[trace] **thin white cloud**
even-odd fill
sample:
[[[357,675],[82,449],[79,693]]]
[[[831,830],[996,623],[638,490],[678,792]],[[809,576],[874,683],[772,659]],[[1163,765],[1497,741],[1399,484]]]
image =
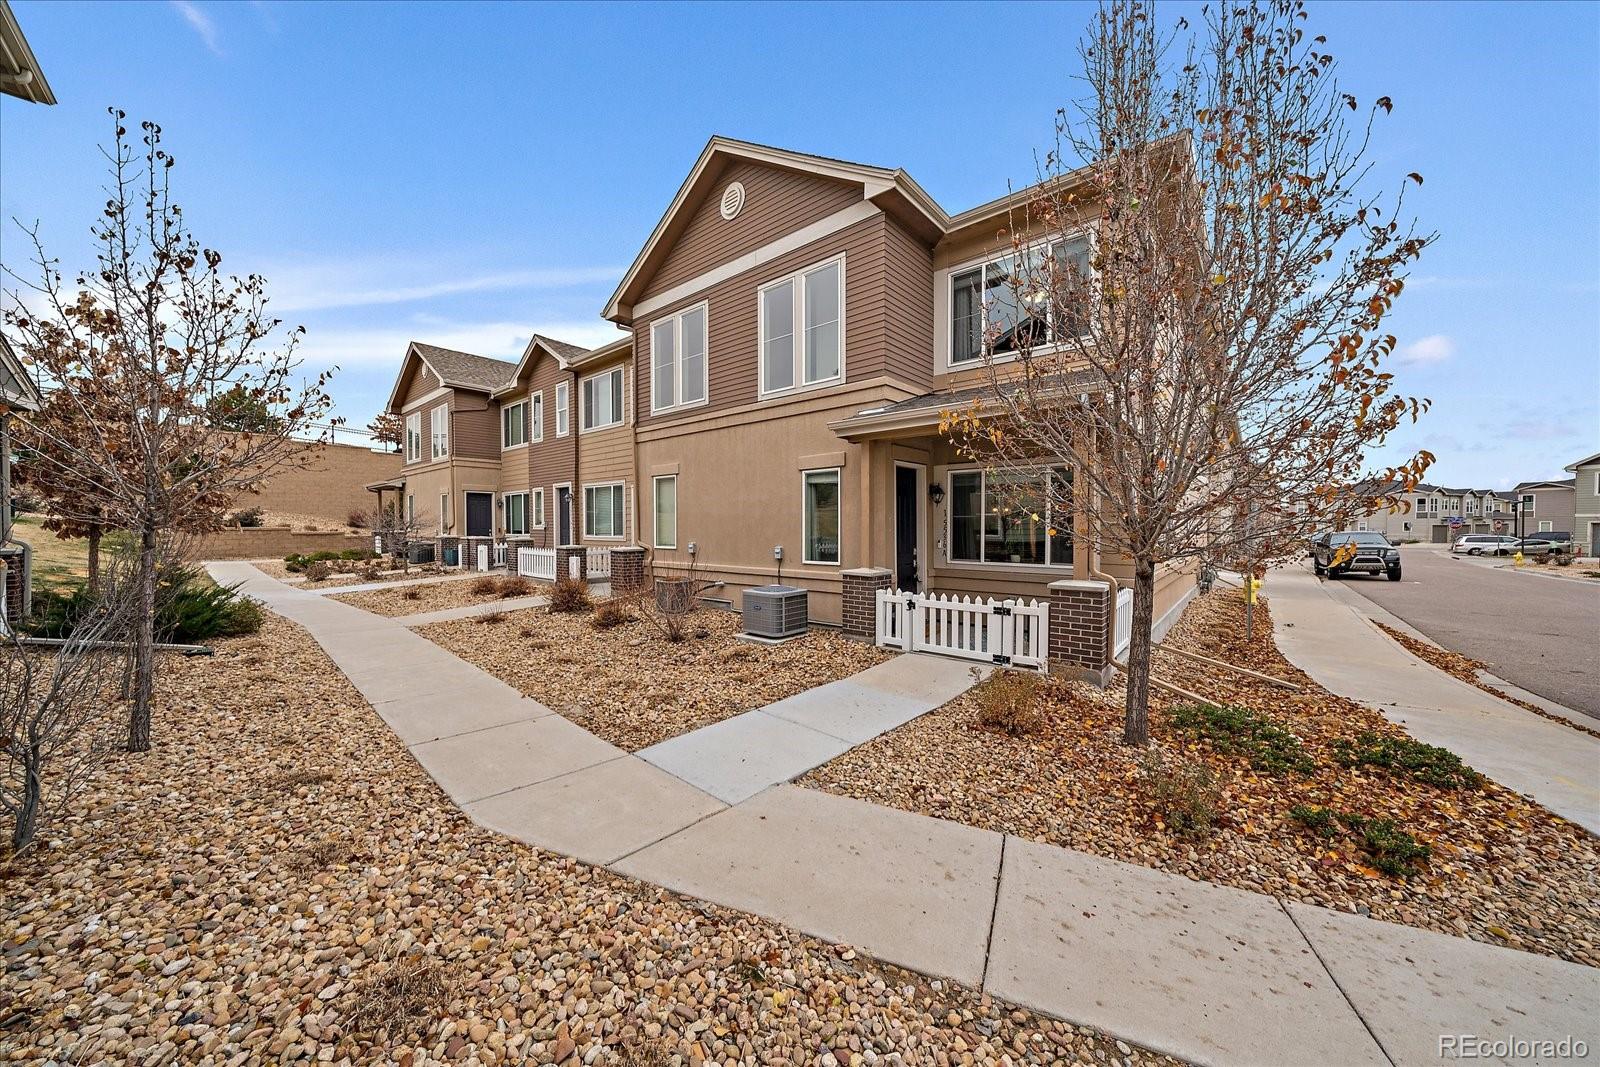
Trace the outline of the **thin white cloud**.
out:
[[[1439,364],[1450,358],[1455,353],[1455,345],[1451,338],[1442,334],[1436,334],[1423,337],[1402,347],[1398,354],[1399,361],[1406,365],[1418,366]]]
[[[223,54],[220,44],[219,31],[213,19],[190,0],[170,0],[171,5],[200,37],[208,49],[214,54],[219,56]]]
[[[411,277],[396,277],[391,271],[366,269],[350,264],[312,264],[262,268],[260,272],[268,278],[274,313],[408,303],[459,294],[499,291],[569,288],[600,283],[611,284],[622,275],[622,269],[614,267],[541,268],[440,278],[415,277],[418,271],[407,271]]]

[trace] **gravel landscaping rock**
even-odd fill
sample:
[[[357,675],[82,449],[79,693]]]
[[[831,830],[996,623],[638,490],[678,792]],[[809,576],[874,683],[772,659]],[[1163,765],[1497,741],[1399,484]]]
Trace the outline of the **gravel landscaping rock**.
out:
[[[1221,703],[1239,703],[1291,730],[1316,765],[1312,774],[1257,772],[1248,754],[1230,754],[1174,724],[1170,713],[1183,702],[1157,694],[1150,719],[1154,746],[1170,764],[1185,760],[1208,769],[1219,791],[1213,824],[1204,833],[1185,832],[1137,752],[1121,743],[1123,692],[1055,681],[1042,690],[1043,727],[1031,736],[1012,737],[979,724],[979,696],[972,692],[819,768],[799,781],[803,785],[1254,891],[1600,966],[1600,849],[1594,836],[1511,791],[1487,781],[1478,789],[1444,790],[1375,766],[1342,767],[1334,744],[1367,731],[1383,739],[1408,736],[1377,712],[1326,692],[1282,658],[1272,641],[1269,605],[1259,606],[1253,643],[1244,641],[1242,595],[1230,588],[1196,600],[1167,640],[1183,648],[1301,684],[1298,694],[1166,654],[1157,654],[1154,674]],[[1326,808],[1394,822],[1433,850],[1418,876],[1403,880],[1381,874],[1354,831],[1323,839],[1288,814],[1295,805]]]
[[[408,586],[395,589],[329,594],[332,598],[376,614],[392,617],[399,617],[495,601],[503,598],[503,576],[478,576],[449,581]],[[513,579],[516,596],[540,595],[549,591],[549,584]],[[485,587],[491,584],[496,587],[485,591]]]
[[[450,803],[302,630],[272,615],[260,636],[219,641],[215,659],[173,660],[164,665],[151,753],[114,756],[98,770],[78,810],[0,876],[0,1061],[33,1064],[459,1063],[668,1064],[1166,1064],[1175,1062],[936,980],[927,980],[758,919],[703,904],[514,843],[475,826]]]
[[[541,608],[508,613],[502,623],[486,625],[478,620],[458,620],[419,628],[421,633],[614,745],[633,751],[858,672],[886,659],[890,653],[819,627],[800,639],[772,647],[736,640],[741,620],[731,612],[703,610],[694,614],[686,641],[670,644],[650,623],[639,619],[606,630],[591,626],[588,614],[555,614]]]

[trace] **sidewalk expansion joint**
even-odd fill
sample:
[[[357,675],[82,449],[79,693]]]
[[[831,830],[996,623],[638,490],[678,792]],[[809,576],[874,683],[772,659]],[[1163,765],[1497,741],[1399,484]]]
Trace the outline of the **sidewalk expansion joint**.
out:
[[[732,809],[735,805],[724,805],[724,806],[699,817],[690,822],[608,861],[603,866],[610,869],[643,851],[662,843],[701,824],[707,820]],[[645,881],[636,877],[634,880]],[[653,882],[648,884],[659,885]]]
[[[1310,950],[1341,996],[1372,1039],[1387,1062],[1393,1067],[1396,1061],[1379,1036],[1346,991],[1315,945],[1298,922],[1282,898],[1274,897],[1276,903]]]
[[[988,925],[983,966],[981,970],[978,986],[979,990],[986,990],[988,970],[992,953],[994,935],[1005,867],[1006,844],[1011,835],[1004,832],[1001,836],[1000,854],[995,876],[995,890]]]

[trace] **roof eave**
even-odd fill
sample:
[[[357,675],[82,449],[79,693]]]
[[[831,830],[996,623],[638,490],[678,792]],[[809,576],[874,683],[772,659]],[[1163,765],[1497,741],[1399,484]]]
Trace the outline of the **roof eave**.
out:
[[[41,67],[8,4],[0,2],[0,50],[16,69],[15,75],[6,76],[0,91],[31,102],[54,106],[57,102]]]

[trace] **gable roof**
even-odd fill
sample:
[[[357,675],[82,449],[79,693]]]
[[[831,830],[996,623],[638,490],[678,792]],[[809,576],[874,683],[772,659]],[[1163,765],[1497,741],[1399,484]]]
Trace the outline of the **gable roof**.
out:
[[[498,396],[513,390],[537,352],[542,351],[554,358],[564,370],[570,361],[587,352],[582,346],[569,343],[534,332],[512,372],[494,391],[493,395]]]
[[[11,348],[4,335],[0,333],[0,410],[7,408],[17,408],[22,410],[37,411],[44,401],[31,377]]]
[[[1562,469],[1569,471],[1576,471],[1578,468],[1598,464],[1600,464],[1600,453],[1596,453],[1585,458],[1576,461]]]
[[[423,364],[438,377],[444,386],[491,394],[508,380],[516,369],[515,363],[414,341],[408,344],[406,355],[385,410],[398,410],[402,386],[408,379],[414,360]]]
[[[1526,489],[1571,489],[1575,488],[1576,481],[1575,477],[1565,479],[1557,479],[1526,481],[1517,484],[1514,489],[1519,492]]]

